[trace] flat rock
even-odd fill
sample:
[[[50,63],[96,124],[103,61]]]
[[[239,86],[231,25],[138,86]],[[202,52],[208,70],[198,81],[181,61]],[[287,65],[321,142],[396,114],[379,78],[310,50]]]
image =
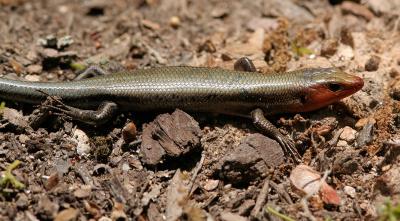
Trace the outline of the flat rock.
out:
[[[184,112],[178,109],[171,114],[163,114],[158,116],[154,121],[150,123],[143,129],[141,149],[141,155],[142,153],[141,161],[148,165],[155,165],[161,162],[166,157],[178,157],[192,151],[192,150],[200,148],[200,139],[202,135],[198,122],[194,120],[191,116]]]
[[[263,14],[266,16],[281,17],[281,16],[285,17],[294,22],[300,22],[298,21],[305,22],[313,20],[313,16],[309,11],[302,7],[294,3],[294,1],[290,0],[271,0],[267,1],[264,1],[264,3]]]
[[[231,153],[229,153],[218,162],[216,167],[221,177],[233,183],[245,183],[247,182],[263,176],[268,167],[272,167],[280,165],[284,159],[284,154],[279,144],[275,141],[267,137],[260,134],[252,134],[244,137],[239,146],[234,149]]]
[[[332,168],[333,173],[338,174],[348,174],[348,175],[352,174],[357,170],[360,168],[359,160],[360,160],[359,154],[358,151],[349,150],[341,152],[338,152],[335,157]]]
[[[400,168],[399,166],[395,166],[393,167],[387,171],[381,176],[376,179],[376,182],[374,187],[375,191],[379,191],[382,195],[387,196],[391,196],[400,192],[400,184],[399,186],[400,180]]]

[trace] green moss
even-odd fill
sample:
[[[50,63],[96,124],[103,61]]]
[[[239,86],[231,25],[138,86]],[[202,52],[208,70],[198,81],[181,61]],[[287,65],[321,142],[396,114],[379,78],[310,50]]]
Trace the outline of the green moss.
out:
[[[379,221],[395,221],[400,220],[400,204],[396,204],[396,205],[389,199],[387,199],[385,203],[379,208]]]
[[[21,162],[18,160],[16,160],[8,166],[4,172],[4,178],[3,176],[0,180],[0,186],[2,189],[5,188],[9,188],[10,186],[16,189],[24,189],[25,187],[25,185],[16,179],[14,175],[12,174],[12,170],[16,168]]]

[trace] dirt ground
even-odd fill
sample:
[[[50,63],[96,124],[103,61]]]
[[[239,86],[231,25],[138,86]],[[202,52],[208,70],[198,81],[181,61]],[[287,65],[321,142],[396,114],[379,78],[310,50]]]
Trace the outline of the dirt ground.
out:
[[[314,112],[273,116],[268,118],[286,135],[294,139],[303,161],[299,166],[286,157],[276,142],[260,134],[248,119],[209,114],[188,113],[178,110],[168,113],[122,113],[111,122],[102,126],[89,126],[64,117],[51,117],[37,127],[29,126],[29,117],[37,107],[5,99],[1,106],[2,116],[0,123],[0,220],[197,220],[400,220],[400,104],[400,0],[335,1],[313,0],[192,0],[69,0],[0,0],[0,74],[8,78],[32,81],[71,81],[89,64],[117,63],[130,70],[163,66],[199,66],[231,69],[238,58],[246,56],[252,59],[258,71],[266,74],[313,67],[335,67],[363,78],[364,86],[362,90],[339,102]],[[309,182],[314,184],[312,188],[302,184]]]

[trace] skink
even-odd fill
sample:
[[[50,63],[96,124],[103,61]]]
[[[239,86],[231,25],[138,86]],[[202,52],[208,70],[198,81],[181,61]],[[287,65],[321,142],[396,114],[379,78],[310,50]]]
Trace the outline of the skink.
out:
[[[298,155],[292,142],[278,131],[264,116],[278,113],[311,111],[335,102],[360,90],[363,86],[363,80],[356,76],[350,75],[335,68],[305,69],[283,73],[265,74],[254,72],[254,67],[250,60],[242,59],[238,64],[236,70],[228,70],[216,68],[190,67],[164,67],[131,71],[125,71],[69,82],[30,82],[0,79],[0,98],[16,101],[37,104],[45,100],[47,95],[60,97],[65,104],[57,107],[61,111],[82,121],[95,124],[104,122],[115,113],[117,109],[137,111],[181,109],[189,111],[212,112],[252,117],[255,125],[280,143],[283,149],[288,152],[298,160]],[[86,72],[96,73],[105,71],[97,67],[91,67]],[[101,107],[95,111],[78,109],[78,108],[91,109]]]

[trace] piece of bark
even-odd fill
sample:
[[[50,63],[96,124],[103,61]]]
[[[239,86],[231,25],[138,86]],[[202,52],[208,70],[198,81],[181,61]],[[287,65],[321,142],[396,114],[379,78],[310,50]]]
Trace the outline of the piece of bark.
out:
[[[202,134],[198,122],[186,113],[178,109],[171,114],[163,114],[158,116],[154,121],[150,123],[144,128],[142,136],[141,151],[142,156],[141,161],[148,165],[156,165],[162,161],[166,157],[179,157],[196,149],[200,148],[200,139]]]

